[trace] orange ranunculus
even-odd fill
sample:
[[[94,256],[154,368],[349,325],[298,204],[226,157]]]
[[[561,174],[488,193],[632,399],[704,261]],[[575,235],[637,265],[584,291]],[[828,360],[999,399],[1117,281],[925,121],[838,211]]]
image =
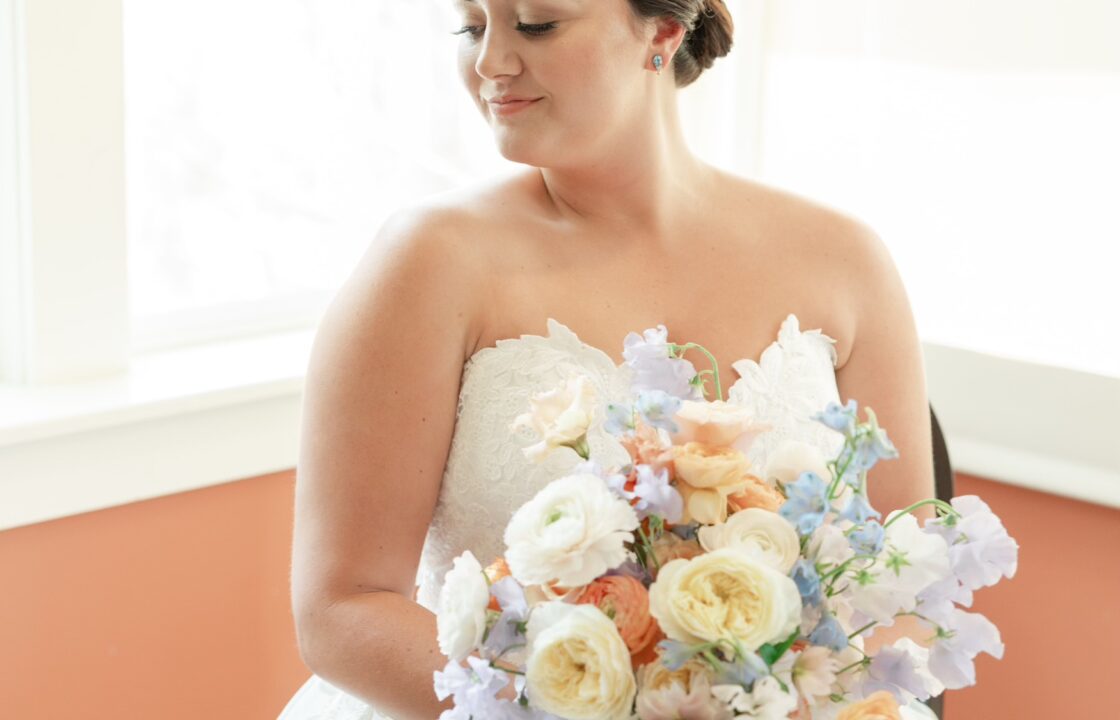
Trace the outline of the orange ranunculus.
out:
[[[651,563],[649,569],[656,580],[656,575],[659,568],[676,559],[691,559],[703,554],[704,550],[696,539],[686,540],[671,532],[665,532],[657,540],[653,541],[653,549],[658,565]]]
[[[878,691],[861,701],[847,707],[837,716],[837,720],[901,720],[899,706],[894,696],[885,691]]]
[[[510,575],[510,569],[504,558],[500,557],[483,570],[490,584],[493,584]],[[501,611],[500,603],[496,597],[491,596],[489,602],[488,609],[497,611]]]
[[[760,508],[773,512],[777,512],[786,500],[780,491],[753,475],[748,475],[743,478],[746,483],[744,488],[728,496],[728,501],[734,512],[750,508]]]
[[[654,622],[655,631],[648,643],[645,647],[632,654],[631,658],[633,669],[637,670],[641,666],[658,660],[659,654],[658,655],[657,644],[661,641],[668,638],[661,629]]]
[[[609,575],[597,579],[585,587],[575,600],[576,604],[591,604],[596,606],[612,619],[631,654],[645,650],[658,629],[657,623],[650,614],[648,592],[642,582],[633,577],[625,575]]]

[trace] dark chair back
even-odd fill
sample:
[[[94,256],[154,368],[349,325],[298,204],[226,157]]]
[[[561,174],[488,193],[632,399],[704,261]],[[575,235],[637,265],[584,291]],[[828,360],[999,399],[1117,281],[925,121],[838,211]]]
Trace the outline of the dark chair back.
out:
[[[933,457],[936,497],[948,503],[953,496],[955,491],[954,476],[946,443],[938,420],[931,404],[930,413],[932,435]],[[943,720],[945,716],[945,698],[944,694],[927,702],[930,708]]]

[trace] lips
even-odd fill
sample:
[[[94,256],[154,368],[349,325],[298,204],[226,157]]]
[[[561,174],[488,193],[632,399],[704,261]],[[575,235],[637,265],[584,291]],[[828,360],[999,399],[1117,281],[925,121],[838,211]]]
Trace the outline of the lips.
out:
[[[542,98],[536,98],[534,99],[512,99],[501,102],[493,101],[489,103],[492,113],[499,116],[506,116],[520,111],[532,105]]]

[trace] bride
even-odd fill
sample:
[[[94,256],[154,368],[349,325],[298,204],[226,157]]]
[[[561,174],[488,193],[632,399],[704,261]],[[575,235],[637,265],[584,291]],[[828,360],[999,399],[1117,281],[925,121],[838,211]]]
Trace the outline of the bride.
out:
[[[501,552],[501,534],[512,511],[577,458],[541,468],[527,464],[507,426],[531,393],[553,386],[561,369],[579,368],[608,393],[621,386],[623,336],[665,324],[672,342],[699,342],[715,355],[725,390],[731,382],[780,436],[798,434],[827,446],[801,411],[844,397],[874,408],[902,457],[875,470],[872,501],[883,512],[933,495],[929,418],[921,349],[907,297],[885,244],[862,222],[808,200],[719,170],[689,152],[678,119],[677,93],[731,48],[732,18],[720,0],[454,0],[462,21],[457,68],[503,156],[526,167],[515,175],[435,197],[394,213],[333,302],[318,332],[306,380],[292,560],[292,600],[301,657],[314,673],[280,716],[285,720],[392,718],[430,720],[452,706],[432,692],[433,671],[444,669],[433,611],[450,558],[469,548],[485,563]],[[591,437],[593,452],[611,452],[609,435]],[[751,461],[764,461],[765,442]]]

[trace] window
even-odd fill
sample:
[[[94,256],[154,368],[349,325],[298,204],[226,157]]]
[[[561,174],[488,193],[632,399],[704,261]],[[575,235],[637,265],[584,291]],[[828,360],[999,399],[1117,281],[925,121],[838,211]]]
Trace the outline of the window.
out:
[[[1115,207],[1120,194],[1120,63],[1120,5],[1103,1],[1011,0],[924,2],[893,0],[837,3],[833,0],[784,0],[770,4],[771,40],[766,65],[761,157],[762,177],[826,201],[867,221],[886,240],[902,273],[925,341],[1120,378],[1120,333],[1114,332],[1120,287],[1115,281],[1120,220]]]
[[[495,151],[487,129],[455,73],[451,13],[439,3],[315,2],[308,0],[201,1],[125,0],[125,82],[130,300],[136,348],[314,323],[316,312],[347,275],[388,212],[426,194],[462,184],[469,176],[508,165]]]

